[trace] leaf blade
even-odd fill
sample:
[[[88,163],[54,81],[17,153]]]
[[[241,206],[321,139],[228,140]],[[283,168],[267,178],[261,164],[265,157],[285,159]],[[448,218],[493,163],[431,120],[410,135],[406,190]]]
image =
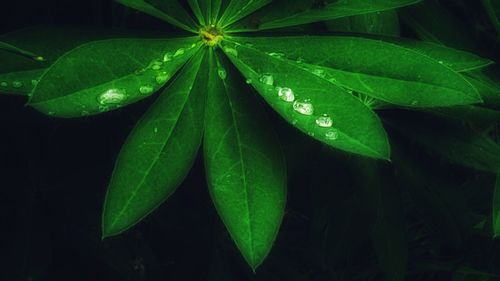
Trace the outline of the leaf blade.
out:
[[[200,122],[199,117],[204,115],[204,89],[207,84],[207,75],[199,69],[205,62],[205,50],[200,50],[185,66],[177,78],[158,99],[138,123],[128,138],[123,147],[116,164],[106,197],[102,217],[103,238],[119,234],[133,226],[150,213],[171,195],[187,174],[197,153],[203,133],[203,126],[199,126]]]
[[[255,270],[263,261],[268,254],[276,237],[283,217],[286,198],[286,168],[280,146],[259,104],[255,101],[250,92],[241,94],[238,86],[245,85],[236,79],[233,72],[229,72],[230,66],[219,57],[218,67],[214,53],[212,54],[210,72],[211,85],[207,104],[206,128],[204,142],[205,167],[211,196],[218,213],[246,261]],[[222,67],[226,69],[228,75],[223,80],[217,76]]]

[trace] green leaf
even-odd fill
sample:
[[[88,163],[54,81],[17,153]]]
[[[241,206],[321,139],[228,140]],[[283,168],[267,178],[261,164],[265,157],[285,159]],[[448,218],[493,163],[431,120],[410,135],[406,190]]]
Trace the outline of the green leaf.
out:
[[[200,46],[196,37],[162,40],[128,39],[116,39],[87,43],[69,52],[56,61],[44,74],[34,90],[29,104],[38,110],[47,114],[66,118],[97,114],[136,102],[147,97],[161,88],[190,57]]]
[[[196,25],[192,18],[191,18],[177,0],[160,1],[158,0],[115,0],[119,3],[142,12],[152,16],[158,18],[184,30],[194,33],[199,33],[196,29]]]
[[[246,38],[242,37],[234,39],[250,44],[260,52],[271,54],[284,54],[288,59],[296,61],[302,60],[301,67],[347,89],[353,90],[386,102],[398,105],[412,107],[432,107],[468,104],[480,102],[481,98],[474,87],[462,76],[453,71],[448,67],[427,56],[406,48],[376,40],[352,37],[330,36],[296,36],[298,37],[262,38]]]
[[[350,32],[375,34],[393,36],[399,36],[400,33],[399,18],[396,10],[388,10],[374,13],[370,13],[348,17],[345,17],[326,22],[329,31],[333,31]]]
[[[36,61],[44,61],[45,59],[44,57],[36,54],[30,51],[22,49],[12,45],[5,42],[0,41],[0,50],[4,50],[23,56],[27,57]]]
[[[286,197],[286,172],[284,158],[280,146],[263,109],[249,91],[245,90],[245,83],[239,79],[232,66],[224,60],[211,53],[210,62],[210,82],[208,94],[204,151],[206,172],[211,196],[217,210],[237,246],[248,263],[254,270],[260,265],[268,254],[277,235],[284,212]]]
[[[167,89],[159,97],[138,123],[126,141],[119,155],[107,193],[102,218],[103,238],[121,233],[134,225],[150,213],[170,196],[186,176],[195,158],[202,138],[205,94],[208,81],[208,76],[205,70],[206,66],[206,57],[204,49],[198,52],[186,65]]]
[[[496,183],[494,188],[493,203],[492,208],[493,230],[493,238],[497,238],[500,234],[500,169],[497,173],[496,178]]]
[[[494,27],[500,35],[500,2],[491,0],[482,0],[483,5],[489,16],[492,23]]]
[[[265,30],[293,26],[345,17],[394,9],[414,4],[421,0],[374,0],[370,1],[362,0],[342,0],[338,1],[330,0],[325,1],[309,0],[300,1],[278,0],[273,2],[269,6],[253,14],[247,18],[231,26],[229,30],[241,32],[256,30]]]
[[[496,143],[489,137],[459,123],[445,120],[436,120],[427,118],[423,115],[416,117],[406,117],[401,114],[396,118],[384,119],[393,126],[413,140],[419,143],[430,150],[440,154],[453,163],[479,170],[496,173],[500,166],[500,145]]]
[[[457,120],[460,120],[478,123],[483,126],[486,125],[491,125],[500,122],[500,111],[490,109],[478,106],[470,105],[464,105],[462,106],[458,106],[438,108],[434,108],[429,111],[434,114]]]
[[[500,80],[494,76],[478,71],[473,71],[475,72],[470,72],[465,76],[468,81],[477,89],[485,103],[485,105],[493,108],[500,109]]]
[[[237,21],[267,5],[273,1],[271,0],[249,0],[245,1],[231,1],[220,18],[219,23],[222,27],[226,27]]]
[[[191,7],[200,24],[207,26],[208,25],[216,24],[216,22],[219,17],[229,4],[230,0],[188,0]]]
[[[372,110],[351,94],[321,77],[303,69],[301,65],[291,61],[268,55],[256,47],[237,43],[233,44],[226,43],[223,48],[232,61],[254,87],[274,110],[290,123],[303,132],[322,142],[342,150],[375,158],[389,159],[390,149],[386,134],[378,117]],[[294,102],[282,100],[288,95],[278,96],[280,91],[284,93],[293,93]]]

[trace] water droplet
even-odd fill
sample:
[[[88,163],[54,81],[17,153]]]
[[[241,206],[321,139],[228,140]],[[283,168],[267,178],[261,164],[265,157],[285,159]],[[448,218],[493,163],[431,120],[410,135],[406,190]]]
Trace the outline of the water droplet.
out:
[[[34,88],[38,83],[40,81],[36,80],[31,80],[31,83]]]
[[[286,102],[292,102],[295,100],[295,96],[292,89],[288,88],[284,87],[286,88],[279,88],[278,91],[278,95],[280,99]]]
[[[319,127],[328,128],[333,126],[333,122],[332,118],[328,115],[327,114],[323,114],[316,119],[316,123]]]
[[[110,89],[105,92],[100,95],[99,94],[98,100],[101,105],[116,104],[118,104],[122,102],[126,99],[126,95],[125,90],[115,89]]]
[[[314,114],[314,107],[310,100],[308,99],[304,99],[306,100],[296,100],[293,105],[293,109],[297,112],[304,115],[308,115],[309,116]]]
[[[252,79],[248,78],[248,80],[247,78],[245,82],[247,83],[245,84],[252,84],[253,83]]]
[[[48,115],[52,116],[56,114],[54,111],[51,111],[47,112]]]
[[[271,85],[270,86],[274,85],[274,78],[271,74],[267,74],[267,73],[261,76],[259,80],[263,83],[267,85]]]
[[[23,83],[20,81],[15,81],[12,83],[12,87],[14,88],[18,88],[16,89],[23,87]]]
[[[417,100],[413,100],[411,103],[411,105],[413,105],[414,106],[418,104],[418,101]]]
[[[169,52],[168,52],[164,54],[163,60],[164,62],[168,62],[172,61],[173,57],[173,54]]]
[[[444,64],[444,62],[440,60],[441,61],[437,61],[441,64]]]
[[[158,131],[158,127],[155,127],[154,129],[154,133],[158,133],[159,129]]]
[[[1,83],[0,81],[0,86],[3,87],[8,87],[8,82],[4,81],[2,81]]]
[[[183,55],[185,53],[185,49],[183,48],[178,49],[174,54],[173,57],[177,57]]]
[[[155,78],[156,82],[161,85],[167,82],[170,77],[169,73],[164,71],[165,72],[160,72]]]
[[[267,54],[272,57],[281,59],[285,57],[285,54],[284,53],[280,53],[272,52]]]
[[[326,70],[320,69],[314,69],[313,72],[313,74],[318,75],[316,76],[324,77],[326,76],[325,71]]]
[[[158,65],[156,64],[151,67],[153,70],[160,70],[161,69],[161,65]]]
[[[226,46],[225,45],[224,50],[227,53],[225,54],[231,55],[237,57],[238,55],[238,51],[236,49]]]
[[[154,91],[154,87],[150,85],[144,85],[140,87],[139,90],[141,94],[150,94]]]
[[[147,70],[143,69],[138,69],[134,71],[135,76],[136,75],[141,75],[142,74]]]
[[[304,59],[300,57],[298,58],[297,58],[296,62],[300,64],[303,63],[304,63]]]
[[[40,61],[45,61],[45,58],[42,56],[38,56],[33,58],[35,59],[34,60],[39,61],[42,62]]]
[[[158,70],[162,68],[161,67],[163,63],[164,62],[162,62],[159,60],[155,60],[150,63],[150,68],[154,70]]]
[[[196,43],[193,43],[190,48],[194,48],[198,45]]]
[[[219,68],[218,70],[218,74],[221,79],[224,80],[227,78],[227,73],[225,69],[223,68]]]
[[[315,133],[311,131],[312,132],[308,132],[308,135],[312,137],[316,136],[315,135]]]
[[[327,80],[332,83],[337,83],[337,80],[335,78],[331,78]]]
[[[334,140],[338,139],[339,134],[337,130],[336,129],[332,129],[325,133],[325,138],[328,140]]]

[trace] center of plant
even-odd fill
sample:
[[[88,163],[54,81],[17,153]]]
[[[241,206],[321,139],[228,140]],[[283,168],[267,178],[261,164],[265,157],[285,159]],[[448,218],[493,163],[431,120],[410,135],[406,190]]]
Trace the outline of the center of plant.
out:
[[[210,26],[203,27],[200,31],[200,36],[204,44],[211,47],[217,46],[223,39],[223,31],[214,25],[210,25]]]

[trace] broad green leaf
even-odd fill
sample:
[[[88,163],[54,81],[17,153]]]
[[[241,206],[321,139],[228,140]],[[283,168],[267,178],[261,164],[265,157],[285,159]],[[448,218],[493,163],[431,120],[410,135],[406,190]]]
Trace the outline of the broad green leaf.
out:
[[[500,111],[490,109],[479,106],[469,105],[465,105],[461,106],[446,107],[438,108],[434,108],[429,111],[432,113],[449,118],[457,120],[460,120],[478,123],[481,125],[489,125],[494,124],[500,122]]]
[[[254,30],[263,30],[279,28],[304,24],[328,20],[350,16],[377,12],[394,9],[414,4],[421,0],[374,0],[370,1],[362,0],[341,0],[337,1],[333,0],[322,1],[312,0],[297,1],[281,0],[277,0],[264,9],[260,10],[228,28],[232,31],[244,32]]]
[[[500,34],[500,2],[496,0],[482,0],[483,5],[488,14],[493,25],[499,34]]]
[[[89,27],[59,26],[44,25],[31,27],[0,35],[0,40],[24,49],[28,49],[37,54],[43,55],[44,61],[37,61],[25,56],[18,56],[10,52],[0,50],[0,60],[2,63],[0,69],[0,83],[7,84],[7,88],[0,85],[0,93],[5,93],[23,95],[29,95],[45,70],[47,68],[63,54],[80,45],[92,41],[120,37],[130,38],[132,35],[134,38],[160,36],[165,34],[160,34],[141,31],[140,33],[127,30],[95,28]],[[20,88],[18,82],[23,83]],[[13,87],[14,83],[18,87]]]
[[[189,3],[193,12],[197,18],[200,24],[206,25],[218,24],[217,20],[229,4],[230,0],[188,0]]]
[[[492,208],[493,230],[493,237],[496,238],[500,235],[500,169],[497,173],[496,179],[496,183],[494,188],[493,203]]]
[[[204,151],[207,179],[213,202],[221,218],[243,256],[254,270],[261,264],[271,249],[283,217],[286,198],[286,172],[284,158],[275,134],[271,127],[271,121],[266,118],[265,112],[250,91],[245,89],[245,84],[230,64],[212,52],[210,58],[210,84],[208,90],[204,144]]]
[[[236,1],[232,0],[229,4],[220,18],[219,23],[222,27],[226,27],[237,21],[254,12],[267,5],[273,1],[271,0],[258,0]]]
[[[339,149],[354,153],[376,158],[389,159],[390,149],[386,134],[378,116],[368,107],[347,91],[323,78],[303,69],[301,64],[280,58],[275,55],[271,56],[259,49],[248,44],[244,45],[237,43],[226,43],[223,49],[251,85],[258,91],[271,107],[290,123],[303,132],[320,141]],[[285,40],[292,44],[291,40]],[[282,97],[278,97],[281,91]]]
[[[201,140],[203,132],[203,121],[206,89],[208,82],[208,76],[206,72],[206,52],[202,49],[186,64],[172,83],[159,97],[138,123],[126,141],[119,155],[107,193],[104,208],[102,221],[103,237],[116,235],[130,228],[150,213],[171,195],[187,174],[196,156]]]
[[[38,80],[42,75],[46,69],[36,69],[34,70],[20,71],[16,72],[12,72],[0,74],[0,93],[5,93],[21,95],[26,95],[32,92],[33,88],[35,87],[38,82]]]
[[[500,145],[496,143],[490,138],[483,134],[456,122],[430,119],[422,115],[418,118],[407,118],[399,114],[398,118],[385,119],[385,121],[395,127],[401,132],[416,142],[433,151],[443,156],[453,163],[479,170],[496,173],[500,166]]]
[[[196,37],[161,40],[131,39],[114,39],[87,43],[67,53],[55,62],[44,74],[34,90],[29,105],[44,113],[66,118],[97,114],[136,102],[147,97],[161,88],[190,57],[200,46]]]
[[[165,21],[173,25],[189,32],[198,33],[195,22],[193,20],[187,13],[177,0],[159,1],[161,0],[115,0],[124,5],[142,12]]]
[[[410,49],[376,40],[352,37],[334,36],[301,36],[303,37],[257,38],[248,38],[240,37],[234,39],[250,44],[260,52],[270,54],[269,59],[273,55],[280,54],[290,60],[304,62],[299,65],[304,69],[338,85],[392,104],[411,107],[431,107],[470,104],[480,102],[481,98],[474,87],[462,76],[453,71],[448,67],[431,58]]]
[[[327,27],[331,31],[352,32],[384,35],[393,36],[399,36],[400,34],[399,18],[396,10],[388,10],[379,12],[363,14],[349,17],[345,17],[326,22]]]
[[[359,179],[361,187],[361,194],[369,211],[368,223],[371,229],[370,235],[372,241],[372,245],[380,267],[385,276],[385,280],[400,281],[405,280],[405,275],[408,259],[407,227],[404,220],[404,211],[401,200],[402,200],[400,187],[396,185],[392,176],[393,172],[392,167],[386,166],[371,159],[359,159],[354,158],[355,163],[360,172]]]

